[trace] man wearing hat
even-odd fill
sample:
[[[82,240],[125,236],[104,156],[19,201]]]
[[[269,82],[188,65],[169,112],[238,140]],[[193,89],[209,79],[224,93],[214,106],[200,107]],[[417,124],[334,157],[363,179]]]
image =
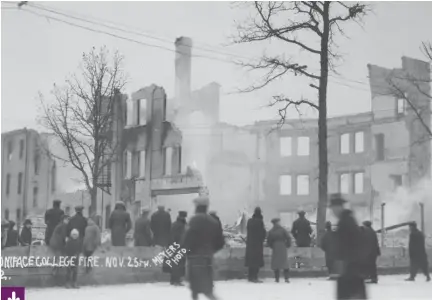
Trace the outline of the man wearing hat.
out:
[[[298,211],[299,218],[294,221],[293,223],[291,232],[296,241],[297,247],[310,247],[311,241],[312,228],[309,221],[305,218],[305,214],[307,214],[303,211]]]
[[[132,226],[132,223],[130,215],[126,210],[126,206],[121,200],[115,203],[115,208],[110,217],[109,222],[109,228],[111,231],[111,240],[112,246],[126,246],[126,236]]]
[[[324,251],[325,255],[326,266],[329,274],[329,279],[334,279],[332,278],[333,272],[334,262],[336,254],[336,249],[335,238],[334,236],[335,234],[332,229],[332,224],[328,220],[325,227],[326,231],[322,238],[320,242],[320,248]]]
[[[412,222],[409,226],[410,230],[409,243],[410,269],[410,276],[406,281],[414,281],[416,276],[420,268],[426,277],[426,281],[430,282],[431,278],[429,272],[428,259],[425,244],[425,239],[424,235],[417,227],[416,222]]]
[[[53,201],[53,207],[45,212],[45,224],[47,225],[45,233],[45,242],[48,246],[49,245],[51,237],[53,233],[56,226],[60,223],[61,219],[64,214],[64,212],[60,207],[61,201],[57,199]]]
[[[345,208],[346,201],[341,194],[333,194],[330,198],[330,208],[335,216],[339,220],[335,233],[335,237],[337,248],[337,255],[335,263],[335,270],[339,276],[337,283],[337,299],[367,299],[366,289],[362,272],[363,266],[365,262],[364,255],[364,248],[363,235],[359,226],[353,215],[352,211]]]
[[[164,247],[168,246],[170,238],[171,227],[172,225],[171,217],[169,212],[165,211],[165,207],[163,205],[159,205],[157,210],[151,217],[151,228],[154,235],[154,244],[159,246]]]
[[[141,211],[141,216],[135,221],[134,234],[134,242],[135,246],[139,246],[148,247],[152,245],[152,233],[150,225],[150,221],[149,217],[150,209],[146,208],[142,208]]]
[[[223,233],[218,223],[213,217],[208,214],[209,198],[200,196],[194,200],[195,206],[195,215],[189,220],[189,227],[186,232],[184,246],[187,250],[189,282],[193,300],[198,299],[199,294],[203,294],[210,299],[216,299],[213,292],[213,255],[218,251],[224,247],[224,240]]]
[[[183,248],[183,241],[186,230],[187,220],[186,222],[187,215],[187,211],[179,211],[178,216],[175,222],[173,222],[171,229],[171,240],[170,244],[176,243],[180,245],[180,248]],[[171,275],[171,279],[170,281],[171,285],[175,285],[178,286],[182,285],[181,280],[182,277],[185,276],[185,267],[186,263],[185,258],[182,258],[178,264],[172,264]]]
[[[77,229],[79,234],[79,239],[83,240],[85,234],[85,230],[88,224],[86,219],[83,215],[83,205],[79,205],[75,207],[75,215],[70,218],[67,228],[67,235],[68,237],[73,229]]]
[[[363,228],[364,240],[366,248],[366,274],[368,279],[370,279],[370,283],[378,283],[377,268],[377,263],[376,265],[377,257],[381,255],[379,244],[378,237],[375,231],[372,227],[372,223],[369,221],[363,221]]]
[[[19,241],[22,246],[27,246],[31,245],[32,241],[32,230],[31,232],[32,227],[32,223],[30,219],[26,219],[23,224],[23,227],[21,231]]]

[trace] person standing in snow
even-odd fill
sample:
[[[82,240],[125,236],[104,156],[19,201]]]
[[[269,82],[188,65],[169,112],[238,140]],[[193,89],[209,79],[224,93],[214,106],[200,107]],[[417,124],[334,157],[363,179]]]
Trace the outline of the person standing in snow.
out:
[[[176,243],[180,245],[180,249],[184,247],[182,245],[183,243],[186,231],[187,221],[186,222],[187,215],[187,211],[179,211],[177,219],[173,224],[171,230],[171,240],[170,244]],[[171,277],[170,281],[171,285],[179,286],[183,285],[181,282],[183,276],[185,276],[185,271],[186,259],[182,257],[177,264],[173,263],[170,271]]]
[[[337,247],[336,252],[335,270],[339,276],[337,280],[337,300],[354,299],[367,299],[366,288],[363,276],[364,256],[363,235],[359,226],[355,219],[352,211],[345,208],[344,206],[347,201],[343,198],[341,194],[333,194],[330,198],[330,207],[335,215],[339,220],[335,234],[335,238]]]
[[[284,278],[286,283],[289,283],[289,275],[288,250],[291,246],[291,238],[287,230],[281,226],[279,217],[272,220],[273,226],[268,233],[267,240],[267,244],[272,250],[271,263],[271,267],[274,272],[275,280],[278,283],[280,279],[280,270],[283,270]]]
[[[188,228],[185,235],[184,246],[187,251],[187,263],[189,282],[193,300],[197,300],[200,293],[204,294],[208,299],[213,300],[217,299],[214,295],[213,291],[214,287],[213,278],[213,255],[218,251],[222,249],[225,243],[222,231],[218,223],[213,217],[208,214],[209,198],[201,196],[194,200],[196,208],[194,216],[190,219]]]
[[[53,207],[45,212],[45,224],[47,225],[45,233],[45,242],[48,246],[49,245],[51,238],[52,235],[56,227],[61,221],[63,214],[64,216],[64,211],[60,208],[61,202],[60,200],[54,200],[53,203]]]
[[[91,218],[90,217],[87,221],[87,227],[86,227],[84,236],[83,241],[83,253],[86,260],[86,273],[89,273],[91,271],[91,267],[88,263],[88,258],[93,255],[94,251],[101,245],[101,231],[96,222]]]
[[[159,246],[164,247],[168,246],[170,238],[171,226],[172,226],[171,217],[169,212],[165,211],[165,206],[159,205],[157,210],[151,217],[151,229],[153,233],[154,237],[154,244]]]
[[[73,229],[77,229],[79,233],[80,240],[82,241],[84,237],[85,233],[85,230],[87,226],[87,220],[83,215],[83,208],[85,208],[81,205],[79,205],[75,207],[75,215],[70,218],[67,228],[67,235],[68,237]]]
[[[363,224],[364,241],[366,244],[366,278],[370,279],[370,283],[378,283],[377,266],[377,259],[381,254],[379,244],[378,237],[375,231],[372,227],[372,223],[369,221],[364,221]]]
[[[8,231],[7,232],[6,247],[14,247],[19,245],[19,237],[18,232],[15,228],[14,230],[15,222],[13,221],[9,221]]]
[[[68,258],[70,260],[70,264],[67,268],[66,281],[66,288],[78,288],[77,281],[77,277],[79,260],[79,256],[81,252],[81,246],[82,244],[79,235],[79,231],[74,228],[71,232],[69,237],[67,240],[65,247],[65,254]]]
[[[414,281],[416,276],[420,268],[426,277],[426,281],[431,281],[431,278],[429,272],[428,258],[427,256],[425,244],[425,238],[423,234],[417,227],[416,222],[412,222],[409,226],[410,230],[409,243],[410,270],[410,276],[406,281]]]
[[[258,278],[259,269],[264,267],[264,243],[266,236],[266,232],[262,214],[261,209],[257,207],[254,212],[251,218],[248,220],[247,225],[246,249],[245,258],[245,265],[248,269],[248,281],[256,283],[260,282]]]
[[[19,241],[22,246],[27,246],[31,245],[32,241],[32,223],[30,219],[26,219],[23,224],[23,227],[21,231]]]
[[[151,228],[149,216],[150,210],[146,208],[143,208],[141,212],[141,216],[135,221],[134,234],[134,244],[137,248],[142,246],[147,247],[152,246],[153,242],[153,234],[151,230]]]
[[[299,217],[300,218],[296,219],[293,223],[291,232],[296,242],[297,247],[310,247],[312,238],[311,239],[312,229],[310,222],[306,219],[305,214],[307,214],[303,211],[299,211],[298,213]]]
[[[330,280],[332,278],[330,277],[334,274],[333,270],[335,258],[335,251],[336,247],[335,242],[335,234],[332,229],[332,225],[330,221],[326,222],[326,231],[321,240],[320,247],[320,248],[324,251],[325,255],[326,266],[328,271],[329,277]]]
[[[126,210],[125,204],[119,200],[115,205],[115,209],[112,213],[109,220],[109,228],[111,231],[111,238],[112,246],[126,246],[126,236],[132,226],[132,223],[130,215]]]

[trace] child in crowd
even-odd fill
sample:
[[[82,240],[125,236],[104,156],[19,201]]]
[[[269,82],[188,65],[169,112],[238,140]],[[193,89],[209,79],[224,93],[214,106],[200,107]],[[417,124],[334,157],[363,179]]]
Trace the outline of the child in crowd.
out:
[[[77,283],[77,278],[79,259],[79,255],[81,251],[81,242],[79,238],[79,233],[77,229],[73,229],[70,234],[70,238],[67,240],[65,248],[65,255],[68,256],[68,259],[72,260],[71,263],[67,269],[66,288],[78,288]]]

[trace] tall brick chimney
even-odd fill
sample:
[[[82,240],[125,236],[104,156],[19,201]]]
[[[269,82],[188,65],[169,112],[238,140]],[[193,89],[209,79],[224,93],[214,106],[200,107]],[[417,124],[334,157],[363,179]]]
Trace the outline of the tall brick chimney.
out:
[[[191,93],[191,70],[192,48],[192,39],[187,37],[178,37],[175,42],[176,51],[175,62],[175,76],[176,74],[175,83],[175,108],[184,105],[189,101]]]

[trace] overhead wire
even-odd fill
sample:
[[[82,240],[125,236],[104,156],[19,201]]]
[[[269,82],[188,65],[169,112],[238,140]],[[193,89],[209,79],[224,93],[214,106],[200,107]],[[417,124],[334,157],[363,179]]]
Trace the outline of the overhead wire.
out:
[[[31,10],[23,9],[25,11],[33,14],[37,16],[49,19],[86,30],[106,35],[123,40],[135,43],[143,46],[155,48],[176,53],[177,51],[166,47],[145,42],[113,33],[70,22],[66,20],[58,18]],[[90,20],[86,17],[79,17],[50,8],[39,4],[27,3],[27,7],[38,9],[47,12],[59,15],[94,25],[105,27],[125,33],[134,34],[144,37],[171,43],[169,40],[150,35],[141,31],[135,31],[127,30]],[[328,76],[338,80],[329,79],[329,81],[335,84],[345,86],[349,88],[369,92],[369,88],[362,88],[345,83],[348,82],[370,87],[370,84],[357,80],[352,79],[339,75],[331,74]],[[196,55],[196,54],[191,57],[204,58],[233,64],[233,61],[205,55]],[[226,54],[229,56],[234,57],[238,57],[248,59],[252,59],[247,57],[233,54]],[[206,50],[213,53],[220,54],[221,52],[210,50]],[[18,2],[9,2],[15,4]],[[127,27],[127,25],[119,25],[122,26]],[[92,19],[96,19],[93,16]]]
[[[118,24],[114,26],[105,24],[102,22],[108,23],[108,21],[93,21],[96,19],[92,17],[87,17],[77,16],[70,13],[65,13],[58,10],[37,4],[28,3],[28,6],[32,8],[40,10],[58,15],[68,18],[76,20],[94,25],[101,26],[113,30],[128,34],[136,35],[147,38],[152,39],[172,45],[173,41],[167,39],[154,36],[147,33],[141,30],[133,30],[120,28],[119,26],[128,27],[125,25],[118,25]],[[195,46],[192,48],[207,52],[226,56],[242,58],[244,59],[247,57],[231,53],[223,52],[198,46]],[[194,56],[200,56],[199,54]],[[170,50],[174,52],[174,50]]]
[[[105,27],[114,30],[129,34],[133,34],[152,39],[172,44],[172,41],[158,37],[156,37],[142,31],[135,31],[127,30],[117,27],[120,26],[127,27],[127,25],[110,22],[117,25],[113,26],[94,21],[87,19],[90,17],[77,16],[44,6],[38,4],[28,3],[26,6],[65,17],[95,25]],[[176,53],[177,51],[166,47],[152,44],[104,31],[85,26],[44,14],[37,13],[29,10],[24,10],[44,18],[50,19],[83,29],[103,34],[145,46],[156,48]],[[221,51],[210,50],[200,47],[194,46],[198,49],[216,54],[221,54],[223,55],[251,60],[253,58]],[[203,58],[220,61],[233,64],[234,61],[205,55],[200,55],[192,54],[192,57]],[[343,80],[359,84],[366,85],[366,83],[354,80],[338,75],[337,76],[330,74],[329,76],[339,80]],[[334,80],[329,80],[331,82],[359,90],[368,91],[360,88],[351,86]],[[111,21],[104,20],[101,22],[109,22]],[[97,20],[96,18],[92,17],[93,20]]]

